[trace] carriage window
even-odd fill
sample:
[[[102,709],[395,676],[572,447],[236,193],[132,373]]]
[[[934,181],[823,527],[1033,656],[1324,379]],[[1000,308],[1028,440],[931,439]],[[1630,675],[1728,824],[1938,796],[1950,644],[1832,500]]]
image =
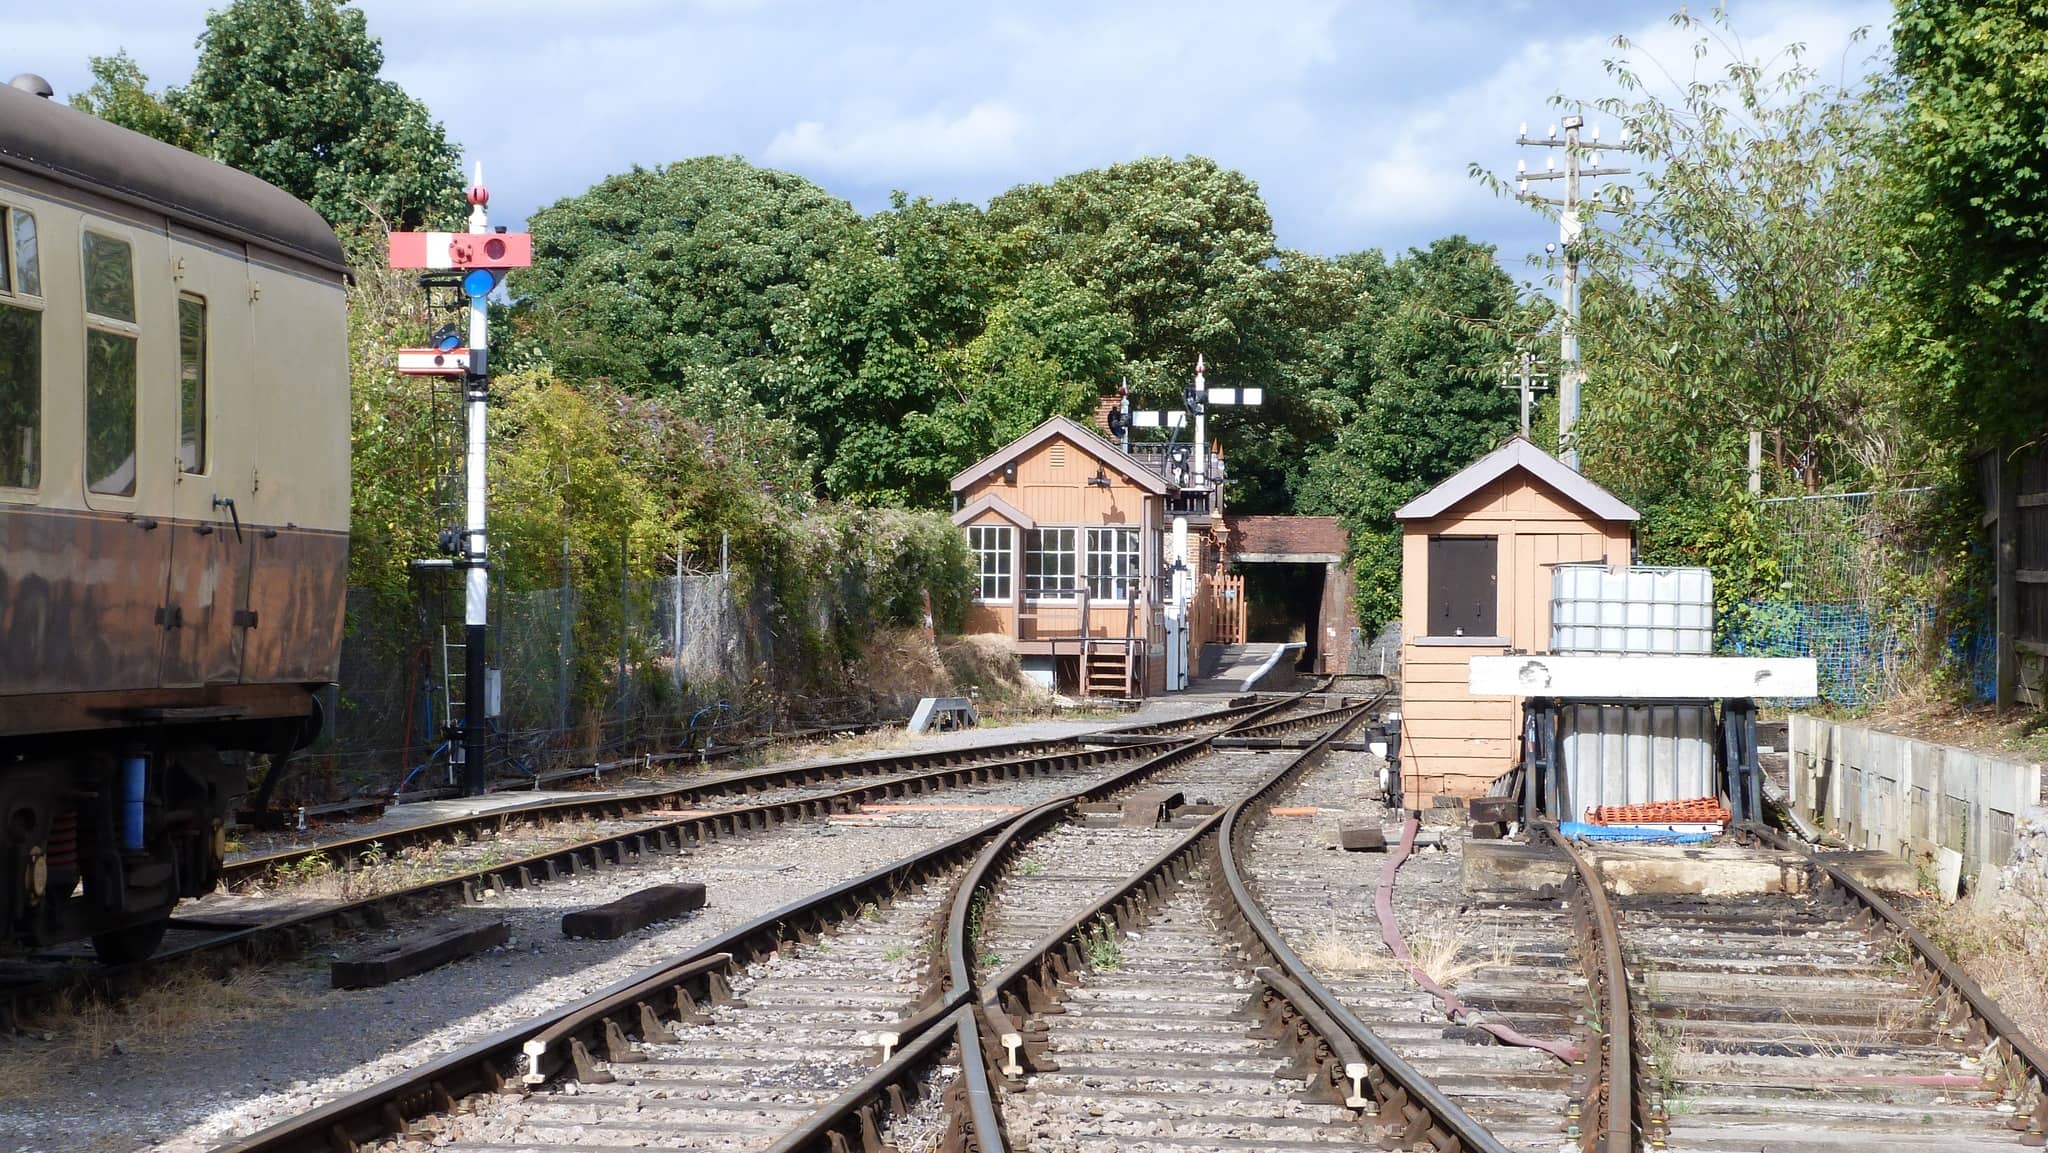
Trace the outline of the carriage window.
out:
[[[127,242],[86,232],[83,236],[87,328],[86,341],[86,457],[88,490],[98,494],[131,496],[136,492],[137,340],[133,326],[135,318],[132,250]]]
[[[180,336],[180,432],[179,451],[180,471],[186,473],[204,473],[206,465],[206,420],[207,352],[206,305],[202,299],[182,295],[179,300]]]
[[[87,312],[100,317],[133,323],[135,318],[132,250],[127,242],[87,232],[83,234]]]
[[[93,329],[87,333],[87,475],[90,492],[130,497],[136,490],[136,339],[126,335]]]
[[[36,488],[40,481],[41,311],[0,303],[0,487]]]
[[[8,213],[13,249],[14,290],[23,294],[35,296],[41,294],[37,229],[34,214],[19,210],[12,210]]]

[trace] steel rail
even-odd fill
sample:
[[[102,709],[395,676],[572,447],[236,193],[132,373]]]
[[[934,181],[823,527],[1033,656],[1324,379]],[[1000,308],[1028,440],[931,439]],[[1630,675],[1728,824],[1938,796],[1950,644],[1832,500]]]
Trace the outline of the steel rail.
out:
[[[1227,857],[1220,847],[1228,816],[1246,803],[1242,800],[1209,816],[1119,886],[1042,938],[1030,951],[995,974],[976,983],[977,1010],[990,1029],[985,1056],[1004,1076],[1017,1078],[1042,1065],[1044,1040],[1025,1031],[1030,1016],[1054,1009],[1061,988],[1087,966],[1087,937],[1111,923],[1119,934],[1126,934],[1197,869],[1203,856]],[[1263,988],[1260,1007],[1275,1038],[1289,1044],[1307,1067],[1309,1079],[1345,1106],[1363,1111],[1374,1103],[1362,1093],[1370,1067],[1355,1045],[1303,991],[1291,973],[1263,966],[1255,970]],[[1024,841],[1058,817],[1041,809],[1016,822],[1004,837],[986,847],[956,895],[953,945],[956,959],[973,955],[962,910],[969,906]],[[1378,702],[1377,698],[1342,709],[1350,714],[1262,782],[1252,795],[1259,795],[1312,760]]]
[[[2018,1024],[1942,949],[1874,891],[1806,845],[1767,826],[1747,822],[1738,829],[1780,849],[1800,853],[1827,879],[1833,891],[1860,905],[1857,918],[1865,928],[1879,923],[1905,940],[1914,952],[1914,967],[1926,994],[1938,1001],[1940,1018],[1945,1025],[1961,1017],[1973,1044],[1982,1049],[1997,1049],[1992,1055],[2017,1106],[2007,1126],[2021,1133],[2020,1144],[2031,1147],[2048,1146],[2048,1052],[2027,1036]],[[2029,1088],[2034,1099],[2031,1110],[2025,1106]]]
[[[863,782],[831,792],[681,816],[429,880],[400,889],[267,920],[169,949],[143,962],[111,967],[80,967],[47,980],[0,989],[0,1025],[77,990],[118,991],[166,965],[232,953],[246,960],[300,953],[325,930],[384,925],[394,911],[430,910],[450,905],[475,905],[481,891],[530,887],[587,870],[598,871],[740,835],[823,819],[868,803],[971,784],[1076,771],[1146,757],[1174,747],[1169,741],[1089,748],[1012,761],[982,761],[939,768],[915,775]],[[1257,715],[1280,706],[1266,704]]]
[[[1000,1011],[990,1012],[972,968],[972,933],[977,901],[1021,843],[1072,815],[1078,804],[1114,794],[1142,777],[1205,751],[1213,735],[1175,747],[1146,763],[1141,774],[1134,770],[1049,802],[1011,820],[982,848],[955,888],[932,955],[941,990],[923,1010],[902,1022],[883,1039],[891,1046],[909,1041],[866,1080],[813,1114],[774,1147],[774,1153],[840,1153],[858,1139],[864,1149],[882,1148],[877,1134],[886,1117],[907,1108],[918,1078],[935,1063],[937,1027],[950,1020],[956,1032],[961,1075],[950,1094],[942,1153],[1002,1153],[1006,1146],[989,1078],[995,1045],[1012,1034],[1009,1020]],[[1257,707],[1245,725],[1297,703],[1305,693]],[[1201,834],[1201,828],[1139,873],[1140,881]]]
[[[476,1093],[514,1091],[570,1068],[600,1076],[595,1054],[613,1055],[631,1043],[630,1034],[655,1041],[667,1033],[663,1018],[690,1020],[697,1005],[727,997],[724,974],[790,944],[811,941],[834,921],[858,916],[865,905],[890,902],[896,894],[959,864],[1017,819],[1007,814],[922,851],[764,915],[720,935],[675,960],[650,967],[580,1001],[492,1035],[389,1080],[335,1100],[221,1148],[216,1153],[351,1153],[363,1142],[404,1133],[410,1121],[431,1112],[452,1110],[458,1100]],[[1116,789],[1208,742],[1201,737],[1152,753],[1136,766],[1070,794],[1076,799]],[[964,1062],[965,1100],[976,1125],[994,1126],[994,1116],[984,1076],[977,1098],[973,1062]],[[929,1022],[906,1036],[901,1024],[893,1041],[909,1052],[947,1016],[926,1012],[911,1019]],[[972,1024],[957,1022],[970,990],[957,987],[939,999],[953,1001],[956,1035],[984,1049]],[[1253,719],[1288,706],[1297,697],[1248,707]],[[1002,1146],[981,1144],[986,1153]]]
[[[1329,743],[1348,726],[1342,726],[1256,790],[1219,813],[1217,879],[1230,899],[1224,905],[1241,924],[1241,936],[1268,959],[1268,965],[1286,977],[1359,1053],[1364,1067],[1354,1083],[1385,1129],[1407,1147],[1429,1147],[1444,1153],[1507,1153],[1507,1147],[1353,1014],[1314,974],[1268,918],[1245,880],[1241,861],[1250,838],[1264,814],[1262,803],[1306,770]]]
[[[517,824],[584,818],[619,819],[650,811],[685,807],[712,798],[888,774],[1007,760],[1031,754],[1051,755],[1076,749],[1084,737],[1060,737],[861,757],[739,771],[664,787],[585,797],[563,798],[451,818],[233,860],[224,864],[219,881],[231,890],[309,860],[322,859],[339,868],[353,867],[367,854],[396,852],[412,846],[503,832]],[[1101,731],[1123,735],[1161,737],[1228,720],[1270,704],[1234,698],[1222,708],[1168,721],[1110,727]],[[691,758],[695,753],[676,753],[618,762],[611,767],[624,770],[646,763]]]
[[[1590,1067],[1584,1071],[1585,1095],[1578,1104],[1577,1132],[1567,1132],[1586,1153],[1623,1153],[1634,1148],[1638,1103],[1643,1108],[1642,1130],[1660,1141],[1665,1119],[1661,1087],[1639,1081],[1653,1071],[1648,1063],[1638,1060],[1634,1042],[1633,1007],[1618,920],[1597,867],[1550,823],[1537,828],[1566,854],[1573,868],[1569,883],[1581,896],[1572,903],[1590,997],[1597,993],[1595,1027],[1602,1037],[1584,1049]]]

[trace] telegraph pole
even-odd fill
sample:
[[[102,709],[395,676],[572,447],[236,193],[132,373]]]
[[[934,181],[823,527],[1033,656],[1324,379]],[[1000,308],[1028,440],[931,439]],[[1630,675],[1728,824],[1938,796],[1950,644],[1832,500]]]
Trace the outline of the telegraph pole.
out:
[[[1530,138],[1526,123],[1522,125],[1517,144],[1564,149],[1565,169],[1559,173],[1552,158],[1547,160],[1545,172],[1529,173],[1525,160],[1517,163],[1517,200],[1560,207],[1559,242],[1565,262],[1560,288],[1561,304],[1559,394],[1559,456],[1568,467],[1578,470],[1579,458],[1573,432],[1579,414],[1581,386],[1584,378],[1577,337],[1580,306],[1578,277],[1583,229],[1581,218],[1581,178],[1626,175],[1629,168],[1599,166],[1598,127],[1591,129],[1586,148],[1582,148],[1583,117],[1577,114],[1562,117],[1563,139],[1559,138],[1559,125],[1552,125],[1547,138]],[[1564,180],[1564,196],[1560,199],[1529,192],[1530,181]],[[1627,148],[1625,130],[1617,146]]]
[[[1517,360],[1503,361],[1501,368],[1502,387],[1517,390],[1520,394],[1520,434],[1525,438],[1530,436],[1533,393],[1548,388],[1548,374],[1537,370],[1534,353],[1525,349]]]

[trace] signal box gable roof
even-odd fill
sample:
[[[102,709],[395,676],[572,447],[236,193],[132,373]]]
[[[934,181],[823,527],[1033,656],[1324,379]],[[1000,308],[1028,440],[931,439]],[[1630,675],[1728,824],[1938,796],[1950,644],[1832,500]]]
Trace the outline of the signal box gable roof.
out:
[[[959,492],[1056,437],[1066,439],[1105,467],[1118,473],[1135,486],[1155,495],[1165,495],[1168,489],[1164,481],[1149,468],[1083,426],[1066,417],[1054,416],[1021,437],[952,478],[951,490]]]
[[[339,272],[347,270],[342,250],[332,228],[309,205],[261,179],[9,85],[0,85],[0,165],[123,201],[197,229],[274,248]]]
[[[1443,515],[1487,485],[1516,469],[1525,471],[1599,519],[1610,521],[1638,521],[1639,513],[1600,486],[1571,469],[1521,436],[1517,436],[1397,510],[1393,518],[1400,521],[1428,520]]]

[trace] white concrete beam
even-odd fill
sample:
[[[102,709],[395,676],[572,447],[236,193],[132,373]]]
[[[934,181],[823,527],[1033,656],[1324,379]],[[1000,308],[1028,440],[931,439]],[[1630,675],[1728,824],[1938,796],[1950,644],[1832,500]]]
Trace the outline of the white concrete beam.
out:
[[[1590,699],[1655,699],[1798,698],[1818,696],[1817,663],[1811,658],[1764,658],[1695,656],[1551,655],[1508,655],[1471,657],[1468,689],[1474,696],[1555,697]]]

